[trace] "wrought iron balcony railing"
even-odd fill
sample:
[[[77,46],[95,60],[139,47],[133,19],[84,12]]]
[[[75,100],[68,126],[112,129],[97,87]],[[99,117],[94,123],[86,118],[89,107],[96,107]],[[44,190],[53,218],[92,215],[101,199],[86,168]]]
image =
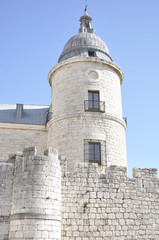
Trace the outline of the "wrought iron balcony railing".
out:
[[[125,122],[127,127],[127,118],[125,117],[123,119]]]
[[[85,100],[84,103],[84,110],[86,111],[101,112],[105,112],[105,102],[101,101],[95,101],[89,100]]]

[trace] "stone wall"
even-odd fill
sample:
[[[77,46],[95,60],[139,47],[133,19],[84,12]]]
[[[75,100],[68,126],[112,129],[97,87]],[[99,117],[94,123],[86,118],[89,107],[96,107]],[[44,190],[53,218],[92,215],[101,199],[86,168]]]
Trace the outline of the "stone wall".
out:
[[[0,163],[0,240],[8,240],[9,228],[10,212],[11,204],[12,190],[13,172],[14,168],[13,164],[9,163]]]
[[[28,239],[41,240],[134,240],[159,240],[159,180],[157,177],[157,169],[140,169],[134,168],[133,173],[133,178],[127,178],[127,168],[114,166],[105,167],[87,163],[77,163],[74,172],[69,172],[67,168],[67,162],[65,158],[60,156],[56,150],[48,149],[43,156],[36,155],[36,148],[28,148],[23,150],[23,153],[15,156],[6,163],[0,163],[0,240],[24,240]]]
[[[59,152],[67,157],[68,161],[68,165],[69,169],[73,169],[75,163],[80,162],[88,162],[88,146],[84,145],[86,140],[97,141],[102,141],[104,145],[101,155],[101,163],[103,166],[116,165],[125,166],[127,165],[126,158],[126,145],[125,130],[124,123],[105,117],[101,118],[100,113],[89,113],[81,115],[68,117],[66,116],[62,118],[57,120],[53,120],[49,123],[48,142],[49,147],[53,146],[55,149],[59,149]]]
[[[140,240],[159,240],[159,180],[157,177],[157,169],[134,169],[134,174],[132,179],[127,177],[127,168],[111,166],[107,168],[103,174],[104,169],[100,168],[95,164],[84,164],[80,163],[74,173],[68,173],[65,165],[63,168],[62,191],[62,240]]]
[[[34,146],[38,149],[37,150],[38,154],[43,154],[44,151],[47,147],[47,133],[45,127],[46,126],[26,125],[18,124],[14,124],[0,123],[0,161],[6,162],[10,155],[17,153],[15,152],[23,151],[23,148]]]

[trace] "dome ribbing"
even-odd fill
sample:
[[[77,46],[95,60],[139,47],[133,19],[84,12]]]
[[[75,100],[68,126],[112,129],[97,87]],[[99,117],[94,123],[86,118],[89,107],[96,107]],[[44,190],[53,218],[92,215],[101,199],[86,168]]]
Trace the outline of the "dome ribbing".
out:
[[[81,24],[80,26],[79,33],[69,39],[69,40],[64,47],[64,48],[58,62],[61,62],[70,58],[79,57],[95,57],[109,61],[113,61],[109,53],[109,51],[106,45],[103,40],[96,35],[95,30],[91,28],[91,22],[92,18],[88,16],[88,15],[85,11],[85,13],[80,19]]]

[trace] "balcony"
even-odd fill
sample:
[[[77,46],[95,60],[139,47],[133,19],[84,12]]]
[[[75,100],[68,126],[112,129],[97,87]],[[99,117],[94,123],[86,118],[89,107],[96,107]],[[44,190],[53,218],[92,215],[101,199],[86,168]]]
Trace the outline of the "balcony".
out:
[[[85,111],[100,112],[105,112],[105,102],[101,101],[95,101],[89,100],[85,100],[84,103],[84,109]]]

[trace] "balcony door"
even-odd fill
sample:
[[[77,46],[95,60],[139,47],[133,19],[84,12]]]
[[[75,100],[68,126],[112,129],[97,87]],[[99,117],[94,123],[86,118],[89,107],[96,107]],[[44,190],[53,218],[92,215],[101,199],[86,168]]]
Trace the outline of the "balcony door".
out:
[[[88,109],[94,111],[92,110],[97,111],[99,110],[99,92],[97,91],[88,91]]]

